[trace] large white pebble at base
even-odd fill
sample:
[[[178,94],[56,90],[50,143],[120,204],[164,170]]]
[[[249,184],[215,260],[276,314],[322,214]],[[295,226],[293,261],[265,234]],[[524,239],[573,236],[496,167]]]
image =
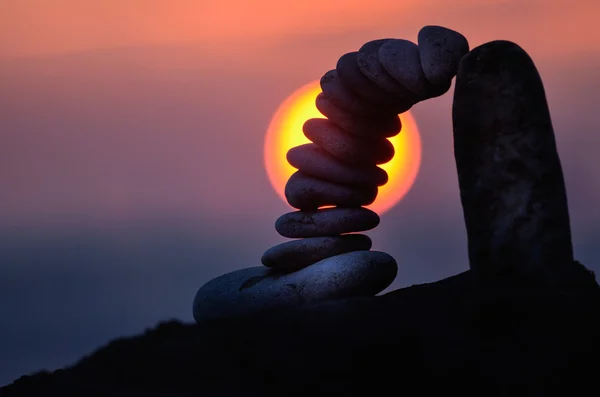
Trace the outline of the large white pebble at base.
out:
[[[196,322],[218,319],[247,316],[274,309],[299,306],[323,301],[362,296],[372,296],[382,291],[392,283],[397,273],[397,264],[393,257],[383,252],[375,251],[356,251],[331,257],[294,272],[284,273],[262,266],[243,269],[226,274],[209,281],[198,290],[193,303],[193,314]]]

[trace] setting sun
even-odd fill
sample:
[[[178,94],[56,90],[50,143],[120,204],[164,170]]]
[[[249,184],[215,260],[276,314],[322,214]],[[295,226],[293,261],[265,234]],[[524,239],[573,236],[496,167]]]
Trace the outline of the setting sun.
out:
[[[283,102],[276,112],[269,126],[265,141],[265,165],[269,179],[273,187],[282,200],[287,203],[284,192],[286,181],[297,170],[286,161],[286,154],[289,149],[310,142],[301,129],[305,121],[312,118],[321,118],[325,117],[316,109],[315,100],[321,90],[318,80],[300,88]],[[389,139],[395,149],[395,154],[393,159],[387,163],[380,165],[388,174],[389,180],[384,186],[380,186],[378,195],[374,203],[366,207],[380,214],[384,213],[391,208],[403,198],[413,184],[419,169],[421,158],[421,143],[416,123],[409,111],[400,115],[403,130],[397,135]]]

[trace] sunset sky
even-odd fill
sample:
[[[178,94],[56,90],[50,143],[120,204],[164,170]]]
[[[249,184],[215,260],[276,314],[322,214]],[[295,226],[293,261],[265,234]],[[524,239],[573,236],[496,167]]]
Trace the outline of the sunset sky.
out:
[[[273,222],[288,209],[269,184],[263,163],[263,143],[268,124],[280,103],[294,91],[334,68],[339,57],[373,39],[391,37],[415,40],[422,25],[442,25],[462,32],[473,47],[494,39],[514,40],[532,56],[544,81],[566,179],[576,257],[590,268],[600,273],[600,250],[595,243],[600,233],[600,121],[597,108],[600,101],[600,4],[595,0],[374,0],[206,1],[184,0],[0,0],[0,319],[0,386],[27,372],[67,365],[117,336],[132,335],[171,317],[192,322],[191,304],[197,288],[210,279],[230,270],[259,265],[263,250],[285,240],[276,234]],[[412,111],[421,133],[424,160],[412,190],[397,206],[382,216],[381,225],[370,233],[375,248],[392,254],[400,266],[393,288],[437,280],[468,269],[465,233],[452,148],[451,93],[417,105]]]

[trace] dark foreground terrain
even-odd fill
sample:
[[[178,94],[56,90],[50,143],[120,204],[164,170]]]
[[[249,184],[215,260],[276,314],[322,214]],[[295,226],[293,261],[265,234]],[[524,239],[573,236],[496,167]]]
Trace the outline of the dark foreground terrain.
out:
[[[380,297],[335,302],[284,313],[272,313],[259,317],[196,325],[166,322],[138,337],[116,340],[68,368],[22,377],[0,391],[1,396],[150,396],[381,395],[434,392],[488,395],[595,395],[600,353],[600,289],[591,275],[582,268],[582,283],[561,289],[538,287],[525,281],[482,286],[473,282],[470,271],[438,282],[398,290]]]

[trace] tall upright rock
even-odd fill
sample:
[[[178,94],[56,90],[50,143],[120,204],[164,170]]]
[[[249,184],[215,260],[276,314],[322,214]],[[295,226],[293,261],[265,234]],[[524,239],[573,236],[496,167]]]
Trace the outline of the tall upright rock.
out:
[[[566,192],[552,124],[542,82],[534,63],[525,51],[516,44],[506,41],[495,41],[476,47],[461,60],[457,74],[453,108],[454,149],[467,234],[470,265],[481,281],[507,277],[511,279],[519,278],[550,285],[568,283],[574,270],[580,269],[574,262]]]

